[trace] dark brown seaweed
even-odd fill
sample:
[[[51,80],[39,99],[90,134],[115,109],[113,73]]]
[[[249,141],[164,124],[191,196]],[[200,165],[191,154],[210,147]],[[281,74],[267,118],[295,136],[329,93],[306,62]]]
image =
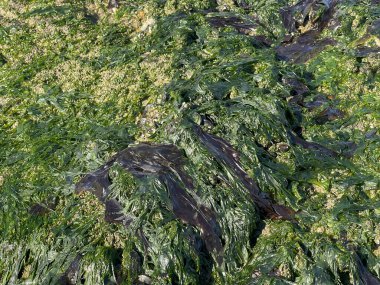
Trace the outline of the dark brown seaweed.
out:
[[[218,28],[224,27],[228,27],[229,26],[235,28],[239,33],[244,34],[249,34],[255,29],[259,26],[258,25],[255,21],[248,21],[242,18],[234,16],[215,16],[207,18],[207,19],[211,26]]]
[[[73,285],[77,284],[77,283],[79,276],[78,277],[80,266],[80,262],[82,258],[82,255],[78,254],[75,258],[71,263],[67,269],[61,276],[58,281],[58,284],[63,285]]]
[[[292,95],[297,96],[303,96],[309,92],[309,88],[302,82],[299,79],[290,77],[284,77],[282,80],[283,83],[291,88]]]
[[[332,157],[337,157],[338,155],[339,154],[334,151],[329,149],[317,143],[313,142],[309,142],[296,135],[291,132],[288,132],[290,140],[293,144],[298,145],[306,149],[317,151],[322,154]]]
[[[314,34],[312,33],[302,35],[293,42],[289,44],[284,44],[276,48],[277,55],[280,60],[291,61],[298,64],[307,62],[310,59],[314,57],[318,54],[325,49],[326,46],[335,44],[335,40],[328,38],[318,40]]]
[[[344,113],[338,109],[330,107],[328,107],[316,116],[315,120],[317,124],[321,124],[320,125],[330,121],[334,121],[335,120],[343,117],[344,115]]]
[[[149,176],[153,176],[160,180],[166,186],[171,203],[168,207],[172,210],[175,216],[184,222],[200,229],[201,237],[203,238],[208,250],[217,254],[217,262],[221,264],[223,247],[219,237],[220,232],[215,215],[212,210],[203,205],[199,205],[196,201],[186,190],[194,190],[194,186],[191,178],[183,171],[184,157],[181,151],[175,145],[153,145],[143,143],[139,145],[130,147],[118,153],[107,163],[99,169],[92,173],[85,176],[77,185],[77,192],[85,191],[89,191],[96,195],[106,206],[106,219],[108,222],[121,223],[127,226],[133,221],[122,213],[122,206],[114,199],[108,200],[110,181],[108,176],[109,168],[115,163],[120,164],[123,168],[134,176],[139,179]]]
[[[353,252],[354,258],[354,259],[356,262],[358,270],[358,274],[360,279],[363,284],[368,285],[380,285],[380,280],[375,277],[364,265],[358,254],[355,252]]]
[[[30,207],[29,212],[31,215],[40,216],[47,214],[55,209],[58,204],[58,198],[52,198],[51,196],[50,200],[48,200],[43,203],[38,203],[34,204]]]
[[[326,46],[336,44],[334,40],[329,38],[319,39],[319,37],[324,28],[328,26],[333,19],[336,4],[340,1],[335,0],[325,1],[322,5],[320,1],[310,0],[300,1],[300,2],[293,6],[282,8],[280,12],[284,26],[289,33],[294,34],[297,32],[300,27],[307,27],[309,28],[297,37],[285,36],[286,40],[277,49],[277,57],[281,60],[291,61],[295,63],[304,63],[315,56],[322,51],[323,51]],[[323,9],[323,15],[316,17],[318,9]]]
[[[230,144],[221,138],[205,132],[198,126],[194,125],[194,130],[199,139],[208,151],[220,162],[231,169],[235,175],[239,178],[241,182],[248,191],[259,211],[262,216],[269,218],[280,218],[289,220],[293,220],[294,212],[293,210],[285,206],[276,204],[266,193],[262,192],[256,182],[245,172],[240,163],[239,154]]]
[[[308,102],[304,102],[303,105],[305,107],[309,109],[309,110],[313,110],[321,106],[329,101],[327,97],[326,96],[322,94],[317,94],[312,100]]]
[[[370,55],[376,55],[380,56],[380,47],[372,47],[362,46],[364,47],[359,47],[355,52],[356,57],[363,58],[361,57],[366,57]]]

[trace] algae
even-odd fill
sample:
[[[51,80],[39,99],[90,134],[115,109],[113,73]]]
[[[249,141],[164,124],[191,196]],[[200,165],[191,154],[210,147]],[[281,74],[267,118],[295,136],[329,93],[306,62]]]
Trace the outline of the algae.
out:
[[[0,8],[0,284],[380,284],[379,115],[379,24],[380,6],[378,1],[250,1],[151,0],[147,1],[2,1]]]

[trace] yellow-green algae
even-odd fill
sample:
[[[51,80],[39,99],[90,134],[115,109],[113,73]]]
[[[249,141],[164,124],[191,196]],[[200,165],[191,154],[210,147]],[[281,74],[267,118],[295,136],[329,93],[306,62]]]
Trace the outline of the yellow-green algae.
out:
[[[2,1],[0,8],[0,284],[71,284],[137,284],[144,281],[153,284],[370,284],[370,276],[380,279],[380,244],[379,143],[380,85],[378,52],[362,56],[358,51],[361,47],[379,48],[379,1],[312,1],[315,5],[307,17],[297,10],[298,29],[293,32],[293,38],[311,29],[332,2],[336,2],[334,22],[322,31],[318,38],[330,38],[335,41],[303,64],[280,60],[276,51],[288,33],[280,15],[281,8],[295,5],[297,1],[221,1],[179,0],[119,1],[118,9],[108,9],[106,1]],[[185,168],[195,181],[199,202],[215,211],[224,238],[224,264],[219,266],[204,248],[198,229],[178,220],[171,211],[166,189],[154,179],[137,180],[115,165],[111,172],[113,196],[120,201],[126,214],[135,218],[131,228],[105,222],[103,205],[91,194],[75,195],[74,188],[80,178],[101,166],[114,154],[131,144],[143,141],[175,144],[187,157]],[[229,169],[218,162],[201,143],[192,130],[193,122],[201,125],[203,129],[226,140],[239,151],[244,169],[276,201],[298,211],[296,223],[280,220],[261,220],[253,204],[236,190],[242,187]],[[291,140],[291,135],[302,131],[304,141],[317,143],[337,154],[332,156],[319,148],[305,148]],[[251,23],[247,31],[230,24],[215,27],[210,21],[211,17],[236,18],[239,23]],[[315,119],[329,107],[339,109],[344,115],[319,125]],[[287,77],[307,86],[301,106],[297,100],[297,88]],[[328,99],[314,108],[306,108],[318,95]],[[148,251],[135,233],[143,230],[149,242]],[[77,264],[71,278],[63,278]]]

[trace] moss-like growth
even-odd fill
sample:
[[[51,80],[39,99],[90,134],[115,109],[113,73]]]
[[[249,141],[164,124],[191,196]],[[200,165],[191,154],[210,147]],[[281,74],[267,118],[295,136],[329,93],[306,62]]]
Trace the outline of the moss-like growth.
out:
[[[279,1],[123,0],[108,8],[106,1],[2,1],[0,9],[0,284],[218,284],[377,284],[380,277],[379,110],[379,1]],[[116,163],[108,171],[111,185],[103,201],[91,193],[76,193],[75,188],[84,176],[96,170],[124,148],[143,141],[156,145],[171,144],[181,153],[183,172],[191,178],[193,186],[187,187],[175,166],[178,161],[167,162],[164,173],[153,177]],[[296,212],[294,219],[268,219],[249,192],[253,180],[265,198]],[[191,206],[216,224],[212,238],[220,240],[222,251],[213,250],[204,226],[196,215],[185,220],[173,203],[185,197]],[[106,216],[109,198],[122,208],[120,215],[129,221],[129,227]],[[203,132],[221,143],[217,149],[199,136]],[[174,189],[181,189],[182,196],[174,197]]]

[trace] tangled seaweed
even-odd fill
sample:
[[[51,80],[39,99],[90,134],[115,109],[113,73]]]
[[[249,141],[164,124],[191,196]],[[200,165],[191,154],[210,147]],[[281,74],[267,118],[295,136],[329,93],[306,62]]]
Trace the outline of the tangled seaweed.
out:
[[[380,284],[379,123],[379,1],[302,0],[298,1],[206,1],[188,0],[166,1],[109,1],[103,3],[38,1],[0,4],[0,110],[0,194],[0,284]]]

